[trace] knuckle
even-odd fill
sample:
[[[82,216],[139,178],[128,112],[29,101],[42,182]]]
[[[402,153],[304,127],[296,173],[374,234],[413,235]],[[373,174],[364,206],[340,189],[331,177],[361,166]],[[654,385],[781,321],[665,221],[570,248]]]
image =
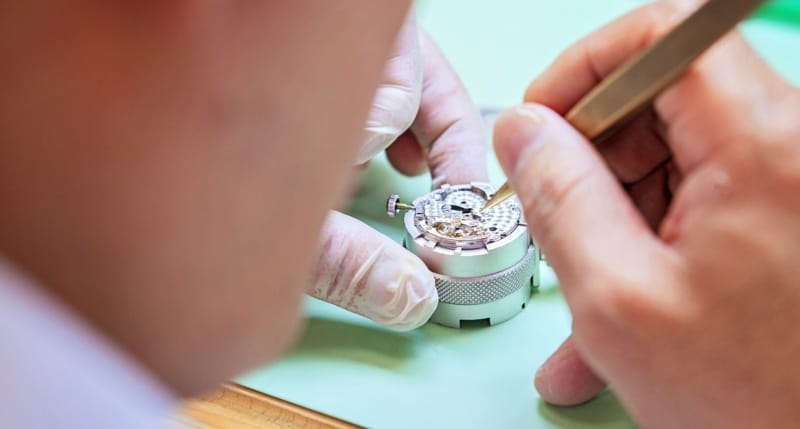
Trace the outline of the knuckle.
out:
[[[630,326],[634,326],[644,320],[653,318],[657,313],[657,307],[650,296],[642,291],[643,284],[635,284],[622,276],[618,276],[615,280],[617,285],[608,285],[606,293],[604,295],[605,301],[605,305],[601,308],[605,310],[605,317],[619,325]]]
[[[475,137],[476,133],[474,124],[464,117],[445,124],[442,132],[428,145],[428,165],[435,177],[437,184],[449,183],[453,184],[466,183],[472,180],[483,180],[485,175],[486,144],[485,140]]]
[[[629,276],[619,273],[605,275],[586,289],[579,308],[580,313],[582,313],[583,323],[597,328],[603,327],[628,334],[637,331],[646,320],[650,326],[658,319],[659,309],[652,297],[644,292],[641,284],[636,284]],[[576,313],[576,323],[581,320]]]
[[[404,131],[410,126],[417,114],[420,104],[420,95],[419,90],[414,88],[396,84],[394,85],[384,85],[379,88],[374,100],[370,119],[374,122],[375,126],[383,128],[390,127],[395,134]]]
[[[405,85],[396,86],[396,94],[399,106],[405,106],[406,108],[404,112],[407,115],[415,116],[419,108],[421,100],[421,86],[416,82],[410,82]]]

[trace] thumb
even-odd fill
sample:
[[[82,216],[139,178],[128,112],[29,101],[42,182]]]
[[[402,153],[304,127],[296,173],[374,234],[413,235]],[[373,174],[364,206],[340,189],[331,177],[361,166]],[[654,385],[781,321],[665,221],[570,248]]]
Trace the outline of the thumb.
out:
[[[595,283],[592,278],[598,273],[625,272],[625,267],[642,259],[656,244],[656,239],[631,201],[592,145],[562,118],[546,107],[535,104],[525,104],[502,114],[496,124],[494,142],[498,157],[514,189],[522,202],[530,230],[556,272],[567,300],[573,306]]]
[[[421,260],[388,238],[358,220],[338,212],[331,212],[323,227],[321,239],[321,252],[314,270],[308,294],[368,318],[388,328],[401,331],[415,329],[427,322],[437,305],[438,299],[433,276]]]

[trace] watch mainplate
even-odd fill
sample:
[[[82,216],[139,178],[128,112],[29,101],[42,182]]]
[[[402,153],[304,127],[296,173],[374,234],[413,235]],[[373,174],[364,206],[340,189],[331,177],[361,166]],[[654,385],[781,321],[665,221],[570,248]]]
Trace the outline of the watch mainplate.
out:
[[[450,186],[446,185],[426,196],[414,201],[414,225],[421,235],[440,246],[451,249],[462,249],[466,250],[484,248],[509,236],[519,227],[521,212],[517,203],[511,200],[486,211],[480,210],[491,195],[492,190],[488,185],[473,183],[468,185]]]

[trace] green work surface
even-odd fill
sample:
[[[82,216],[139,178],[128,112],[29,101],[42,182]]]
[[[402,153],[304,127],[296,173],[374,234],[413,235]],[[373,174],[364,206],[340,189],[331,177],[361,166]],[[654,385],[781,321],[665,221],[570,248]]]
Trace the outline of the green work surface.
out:
[[[570,332],[570,314],[560,295],[552,272],[545,267],[543,284],[522,313],[510,321],[494,327],[456,330],[430,324],[411,333],[394,333],[330,305],[309,298],[307,305],[307,330],[294,350],[281,361],[239,379],[246,386],[361,425],[379,428],[520,428],[622,428],[635,426],[612,394],[606,393],[586,404],[571,408],[552,407],[542,402],[531,384],[536,369]],[[433,0],[417,3],[420,21],[447,54],[479,106],[504,107],[518,103],[525,87],[558,53],[581,36],[643,2],[618,0],[600,1],[593,0],[464,2],[455,0]],[[390,193],[399,192],[407,201],[428,191],[430,185],[427,177],[407,179],[392,171],[384,157],[379,157],[366,173],[351,212],[398,241],[402,233],[400,222],[385,217],[383,204]],[[744,31],[774,67],[797,84],[800,79],[800,30],[787,24],[759,18],[746,23]],[[491,162],[491,181],[496,185],[504,180],[495,161]]]

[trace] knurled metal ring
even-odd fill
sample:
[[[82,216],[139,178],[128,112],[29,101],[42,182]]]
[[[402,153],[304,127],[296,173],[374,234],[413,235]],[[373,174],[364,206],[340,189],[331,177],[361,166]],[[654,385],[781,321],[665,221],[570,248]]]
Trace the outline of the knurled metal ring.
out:
[[[440,302],[459,305],[475,305],[495,301],[511,294],[524,286],[527,281],[530,285],[538,262],[535,247],[531,245],[526,254],[519,262],[505,270],[485,276],[462,278],[453,277],[434,273],[435,282]]]

